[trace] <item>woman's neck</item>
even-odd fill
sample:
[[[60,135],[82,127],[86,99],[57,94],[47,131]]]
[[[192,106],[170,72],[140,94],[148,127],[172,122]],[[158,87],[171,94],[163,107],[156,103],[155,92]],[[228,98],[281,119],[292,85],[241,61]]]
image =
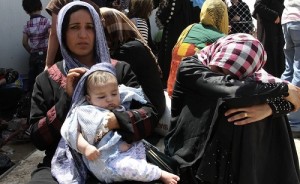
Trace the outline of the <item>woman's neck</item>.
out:
[[[96,62],[95,61],[95,57],[93,56],[85,56],[79,57],[77,56],[78,61],[83,64],[87,66],[88,67],[89,67],[93,66]]]

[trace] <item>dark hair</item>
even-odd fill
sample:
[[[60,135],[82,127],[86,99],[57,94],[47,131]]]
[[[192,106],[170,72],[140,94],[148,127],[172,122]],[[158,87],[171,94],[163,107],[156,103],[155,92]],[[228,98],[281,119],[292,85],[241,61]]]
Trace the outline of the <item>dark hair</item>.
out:
[[[150,16],[153,9],[153,0],[130,0],[129,5],[129,11],[127,15],[130,19],[133,18],[137,18],[148,19]]]
[[[70,20],[70,18],[71,14],[80,10],[88,10],[86,11],[90,12],[88,8],[85,6],[79,5],[75,5],[73,6],[66,12],[64,17],[63,19],[61,31],[62,31],[61,35],[62,39],[62,44],[64,45],[68,52],[70,52],[70,51],[66,43],[66,34]]]
[[[30,14],[36,11],[38,11],[42,10],[42,4],[40,0],[23,0],[22,3],[23,8],[26,13]]]

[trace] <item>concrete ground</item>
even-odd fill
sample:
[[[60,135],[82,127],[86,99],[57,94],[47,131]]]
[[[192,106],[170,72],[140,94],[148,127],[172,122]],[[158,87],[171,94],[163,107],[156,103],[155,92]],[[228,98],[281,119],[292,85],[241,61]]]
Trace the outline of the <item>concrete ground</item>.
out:
[[[41,161],[45,153],[37,150],[33,150],[32,153],[30,153],[28,157],[26,157],[22,160],[20,160],[17,165],[5,173],[0,177],[0,184],[23,184],[27,183],[30,179],[30,173],[35,169],[37,164]],[[299,157],[300,157],[300,139],[294,139]],[[162,143],[163,142],[159,142],[157,146],[161,149],[163,148]]]

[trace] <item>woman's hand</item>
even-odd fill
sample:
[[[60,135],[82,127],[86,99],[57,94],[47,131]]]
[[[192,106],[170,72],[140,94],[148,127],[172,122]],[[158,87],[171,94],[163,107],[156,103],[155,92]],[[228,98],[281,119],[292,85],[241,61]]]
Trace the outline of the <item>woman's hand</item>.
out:
[[[284,99],[289,101],[290,102],[294,105],[294,110],[292,111],[296,111],[300,109],[300,88],[292,84],[288,84],[289,91],[288,89],[289,96],[285,97]]]
[[[228,122],[232,122],[236,125],[243,125],[255,122],[263,119],[271,115],[272,114],[272,110],[268,104],[266,102],[265,104],[255,105],[248,107],[241,108],[237,108],[229,109],[229,110],[225,112],[225,116],[229,117],[228,120]]]
[[[120,128],[118,121],[114,113],[110,112],[110,114],[109,112],[105,119],[107,120],[107,127],[109,130],[118,129]]]
[[[67,75],[66,86],[66,92],[70,98],[71,97],[72,97],[74,90],[78,82],[81,77],[87,70],[86,68],[73,68],[75,69],[70,69]]]
[[[280,17],[278,16],[274,22],[275,24],[279,24],[280,22]]]

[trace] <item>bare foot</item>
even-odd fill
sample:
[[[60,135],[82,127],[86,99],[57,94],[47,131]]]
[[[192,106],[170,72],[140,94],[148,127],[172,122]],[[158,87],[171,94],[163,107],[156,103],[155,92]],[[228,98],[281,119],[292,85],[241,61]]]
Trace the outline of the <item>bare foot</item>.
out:
[[[181,179],[176,175],[162,170],[161,176],[160,180],[165,184],[177,184],[177,182]]]

